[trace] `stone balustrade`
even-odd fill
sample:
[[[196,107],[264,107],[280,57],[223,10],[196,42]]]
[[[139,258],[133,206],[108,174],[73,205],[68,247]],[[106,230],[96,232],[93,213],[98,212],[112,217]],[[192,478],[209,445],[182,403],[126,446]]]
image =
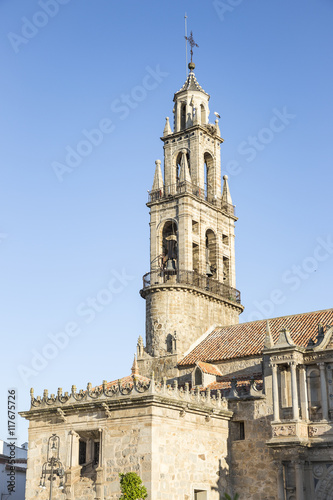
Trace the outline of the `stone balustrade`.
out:
[[[114,400],[118,400],[122,398],[137,398],[141,396],[154,395],[183,402],[220,409],[228,409],[228,399],[239,399],[264,397],[263,391],[257,388],[254,379],[245,393],[243,386],[237,387],[237,381],[233,381],[229,390],[222,389],[218,390],[203,389],[199,387],[190,389],[189,383],[185,383],[185,386],[178,387],[177,381],[174,381],[172,385],[167,384],[166,379],[161,382],[156,382],[154,378],[150,379],[143,377],[132,376],[130,381],[124,382],[121,380],[111,384],[104,380],[102,385],[93,388],[91,383],[87,383],[87,389],[78,391],[75,385],[72,386],[71,391],[63,393],[62,388],[58,389],[57,394],[49,394],[48,390],[44,390],[43,396],[34,397],[34,389],[30,390],[31,398],[31,409],[57,407],[57,411],[60,417],[64,417],[61,407],[67,407],[80,404],[85,404],[93,402],[100,402],[102,406],[106,405],[107,401]]]
[[[176,380],[172,385],[168,385],[165,380],[161,383],[156,382],[153,378],[151,380],[133,376],[132,381],[124,383],[119,379],[116,384],[109,384],[105,380],[101,386],[92,388],[92,385],[88,382],[87,389],[78,391],[75,385],[72,386],[71,392],[63,392],[60,387],[56,394],[49,395],[48,391],[44,390],[43,397],[39,396],[35,397],[33,389],[31,389],[31,410],[39,408],[58,407],[68,407],[95,402],[106,403],[111,400],[118,400],[122,398],[136,398],[150,395],[159,396],[181,402],[185,402],[216,409],[227,410],[227,401],[222,395],[221,391],[215,391],[216,395],[212,395],[210,390],[202,391],[199,389],[190,390],[188,382],[184,387],[179,387]]]

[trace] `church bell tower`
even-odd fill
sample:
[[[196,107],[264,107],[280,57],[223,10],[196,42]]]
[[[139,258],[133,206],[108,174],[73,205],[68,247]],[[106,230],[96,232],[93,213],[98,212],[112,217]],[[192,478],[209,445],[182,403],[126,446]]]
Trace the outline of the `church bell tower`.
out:
[[[227,175],[223,176],[223,186],[221,191],[220,147],[223,142],[217,118],[214,124],[209,123],[209,96],[197,82],[194,72],[195,65],[191,62],[189,66],[190,71],[184,84],[174,96],[173,121],[173,131],[167,117],[162,138],[164,145],[164,175],[162,174],[161,161],[156,159],[155,174],[147,205],[150,210],[150,270],[143,278],[143,287],[139,294],[146,300],[146,347],[140,337],[138,345],[138,359],[141,372],[150,375],[149,370],[159,371],[157,367],[163,365],[168,374],[176,375],[175,366],[189,347],[214,325],[231,325],[239,322],[239,315],[243,310],[240,299],[240,293],[236,290],[235,267],[234,229],[236,218],[230,194]]]

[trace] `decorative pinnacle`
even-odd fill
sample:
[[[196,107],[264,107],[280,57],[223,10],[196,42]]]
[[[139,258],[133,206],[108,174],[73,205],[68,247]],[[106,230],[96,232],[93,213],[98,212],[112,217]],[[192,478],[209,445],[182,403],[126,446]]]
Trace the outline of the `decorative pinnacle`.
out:
[[[190,70],[191,71],[195,69],[195,65],[192,60],[193,58],[193,47],[199,47],[199,45],[194,41],[193,34],[193,33],[192,30],[189,37],[185,36],[185,38],[189,43],[191,48],[190,52],[191,56],[191,60],[188,66]]]
[[[137,355],[134,355],[134,359],[133,364],[131,369],[132,373],[132,375],[139,375],[139,370],[137,361],[136,356]]]

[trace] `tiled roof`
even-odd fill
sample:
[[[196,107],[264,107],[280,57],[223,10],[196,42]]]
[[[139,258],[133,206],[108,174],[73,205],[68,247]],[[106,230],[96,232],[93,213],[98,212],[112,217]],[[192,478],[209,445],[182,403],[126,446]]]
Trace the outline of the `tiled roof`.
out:
[[[222,374],[218,368],[214,365],[200,361],[197,363],[198,365],[204,373],[219,376],[223,375]]]
[[[206,389],[215,390],[230,389],[233,380],[237,382],[237,387],[243,387],[244,389],[249,388],[252,379],[256,383],[256,387],[261,390],[263,383],[263,377],[261,373],[256,373],[251,377],[247,376],[231,377],[223,377],[222,380],[214,382],[208,385]]]
[[[179,91],[177,91],[175,95],[184,91],[190,90],[199,91],[200,91],[208,95],[200,85],[196,79],[195,74],[191,71],[188,75],[188,76],[184,84]]]
[[[183,366],[190,366],[194,365],[196,361],[209,362],[216,362],[236,358],[240,358],[260,355],[264,347],[264,343],[266,332],[266,319],[252,322],[239,324],[226,327],[217,327],[200,343],[189,352],[178,365]],[[319,311],[269,319],[269,327],[275,344],[278,339],[280,330],[284,327],[290,330],[293,342],[298,346],[306,346],[310,339],[315,340],[318,333],[318,324],[322,323],[326,332],[325,325],[333,325],[333,309]]]
[[[134,383],[134,378],[139,382],[145,383],[149,383],[150,379],[144,376],[140,375],[132,375],[134,374],[127,376],[122,378],[118,380],[112,381],[107,383],[107,389],[111,388],[111,387],[116,385],[117,386],[119,382],[122,387],[126,387],[129,383],[130,385]],[[103,386],[99,386],[100,389]]]

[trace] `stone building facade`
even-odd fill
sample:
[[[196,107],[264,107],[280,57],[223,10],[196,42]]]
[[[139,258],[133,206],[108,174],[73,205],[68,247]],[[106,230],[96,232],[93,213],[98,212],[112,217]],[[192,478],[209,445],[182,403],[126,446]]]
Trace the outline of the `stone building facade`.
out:
[[[150,271],[144,275],[141,296],[146,300],[146,339],[139,338],[131,375],[122,379],[77,391],[75,386],[68,392],[49,395],[48,391],[38,398],[31,391],[31,409],[21,414],[30,421],[26,499],[48,499],[49,492],[43,488],[50,460],[54,459],[53,499],[108,500],[120,497],[119,473],[135,470],[141,477],[151,500],[220,500],[224,493],[239,493],[241,500],[333,500],[333,309],[240,324],[239,316],[243,310],[235,279],[235,213],[226,176],[221,180],[220,147],[222,143],[218,121],[209,124],[209,95],[197,83],[192,62],[187,80],[174,97],[174,117],[173,130],[167,117],[162,139],[164,146],[164,173],[160,161],[156,161],[154,180],[147,204],[150,210]]]

